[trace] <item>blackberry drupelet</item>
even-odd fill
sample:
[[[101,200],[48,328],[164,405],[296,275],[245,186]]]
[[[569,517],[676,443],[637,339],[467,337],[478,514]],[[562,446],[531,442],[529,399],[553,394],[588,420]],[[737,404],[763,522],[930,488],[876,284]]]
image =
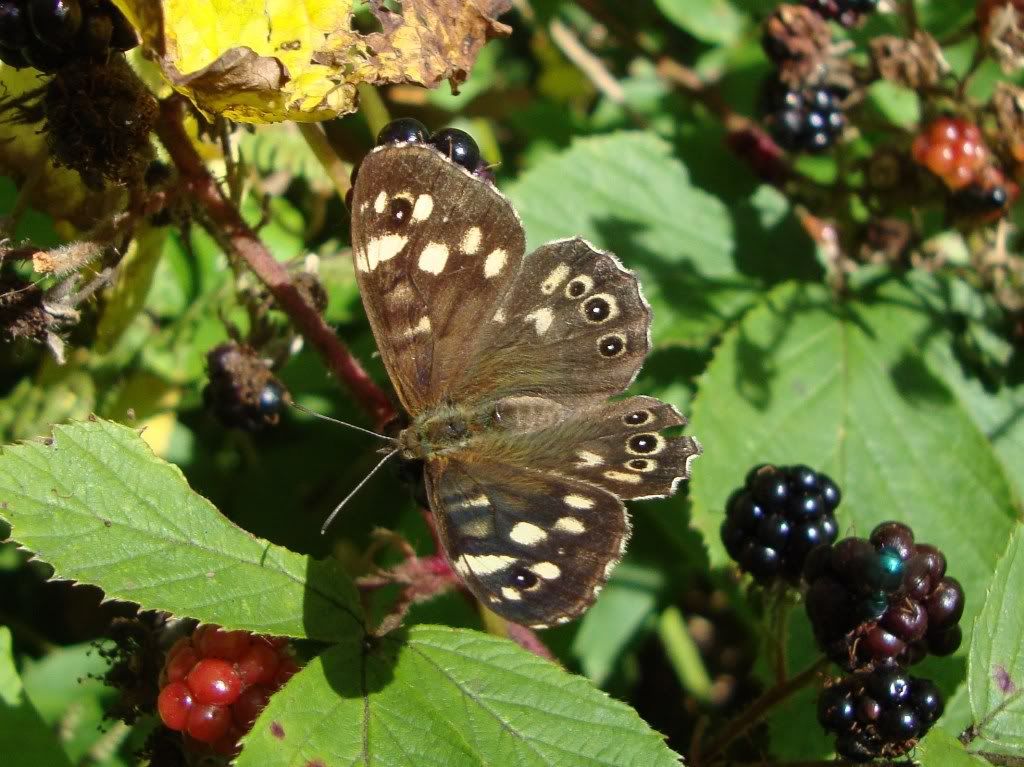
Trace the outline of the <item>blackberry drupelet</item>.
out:
[[[834,512],[841,499],[839,488],[828,476],[801,465],[781,467],[767,465],[754,468],[747,476],[744,487],[734,492],[727,505],[726,518],[721,529],[722,540],[731,557],[759,582],[768,583],[781,576],[795,582],[801,574],[806,556],[816,546],[834,541],[838,532]]]
[[[136,33],[117,7],[109,0],[0,0],[0,60],[14,68],[34,67],[43,72],[51,73],[71,64],[86,60],[103,62],[114,52],[124,52],[138,45]]]
[[[430,137],[429,142],[446,156],[454,162],[472,172],[476,172],[481,161],[480,151],[474,139],[467,133],[461,130],[453,128],[447,128],[435,133]]]

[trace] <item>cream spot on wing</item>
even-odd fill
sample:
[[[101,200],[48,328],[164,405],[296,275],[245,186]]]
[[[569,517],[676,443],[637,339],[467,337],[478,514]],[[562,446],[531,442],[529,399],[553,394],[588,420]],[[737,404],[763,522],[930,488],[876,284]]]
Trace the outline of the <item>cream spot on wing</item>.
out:
[[[576,468],[581,468],[599,466],[604,463],[603,457],[595,453],[585,450],[581,450],[576,453],[579,460],[576,464]]]
[[[472,498],[470,498],[462,501],[455,505],[459,508],[485,508],[490,506],[489,498],[483,494]]]
[[[506,569],[514,564],[518,559],[514,557],[499,555],[467,555],[462,556],[461,561],[465,562],[470,572],[479,575],[488,575]]]
[[[433,200],[431,196],[427,194],[420,194],[415,201],[412,213],[412,217],[413,221],[421,222],[429,218],[433,209]]]
[[[464,558],[460,558],[459,560],[455,561],[454,568],[458,573],[464,577],[467,577],[472,573],[468,565],[464,560]]]
[[[528,522],[518,522],[512,529],[509,534],[509,538],[515,542],[527,546],[534,545],[543,541],[547,538],[547,533],[541,528]]]
[[[449,253],[449,249],[445,244],[436,242],[431,242],[426,245],[421,253],[418,261],[418,265],[421,270],[437,275],[442,272],[448,259]]]
[[[555,621],[555,623],[561,625],[570,622],[573,618],[570,616],[559,616]]]
[[[543,335],[549,328],[553,321],[553,311],[549,308],[541,308],[529,313],[524,317],[524,321],[530,322],[531,321],[535,324],[535,328],[538,335]]]
[[[487,516],[480,516],[467,521],[460,525],[459,530],[463,535],[476,538],[483,538],[490,537],[494,532],[493,524]]]
[[[370,205],[369,201],[364,201],[360,206],[360,212],[365,213],[368,209]]]
[[[388,292],[384,293],[384,298],[390,303],[397,305],[403,305],[409,301],[413,296],[413,291],[409,284],[405,282],[401,282]]]
[[[570,271],[569,266],[565,263],[559,263],[544,280],[541,284],[541,289],[544,294],[551,294],[568,278]]]
[[[431,332],[431,324],[428,316],[424,316],[419,321],[417,325],[405,331],[403,336],[407,338],[426,333]]]
[[[368,272],[369,268],[366,251],[362,249],[358,249],[356,252],[356,264],[359,271]]]
[[[593,588],[592,595],[595,600],[601,592],[603,588],[603,584],[598,584]]]
[[[620,481],[629,484],[639,484],[642,480],[641,476],[637,474],[627,473],[613,470],[604,472],[603,476],[608,479],[615,481]]]
[[[571,494],[564,497],[564,502],[569,506],[573,508],[585,510],[586,509],[592,509],[595,505],[595,500],[576,494]]]
[[[618,562],[617,560],[613,560],[606,565],[604,573],[604,577],[606,580],[610,578],[611,574]]]
[[[379,264],[395,257],[405,246],[408,241],[408,237],[396,234],[391,234],[371,239],[367,245],[368,270],[373,271]]]
[[[505,250],[499,248],[494,250],[486,257],[484,267],[484,276],[489,279],[498,275],[504,267],[507,261],[507,254]]]
[[[500,324],[504,323],[506,319],[503,309],[499,309],[494,316],[492,320]]]
[[[482,241],[482,230],[476,226],[471,226],[465,233],[461,241],[460,246],[461,252],[467,255],[474,255],[478,250]]]
[[[510,601],[520,601],[522,597],[520,593],[517,589],[509,587],[503,587],[501,590],[502,596],[506,599]]]
[[[560,568],[552,562],[539,562],[528,568],[537,575],[546,580],[550,580],[557,579],[561,574]]]
[[[586,529],[584,525],[578,518],[569,516],[559,518],[554,526],[554,530],[574,534],[584,533]]]
[[[374,202],[374,211],[379,214],[384,212],[388,199],[386,194],[382,189],[377,196]]]

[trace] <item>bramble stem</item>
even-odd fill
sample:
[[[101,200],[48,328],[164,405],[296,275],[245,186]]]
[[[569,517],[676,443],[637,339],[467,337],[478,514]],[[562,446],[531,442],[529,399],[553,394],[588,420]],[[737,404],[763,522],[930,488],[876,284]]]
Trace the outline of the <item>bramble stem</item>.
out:
[[[242,218],[237,208],[229,201],[204,164],[185,131],[182,121],[184,104],[180,97],[172,97],[161,101],[161,117],[157,125],[157,134],[167,150],[189,192],[205,211],[204,223],[217,229],[213,234],[228,245],[236,256],[247,264],[271,292],[280,308],[287,314],[303,336],[323,358],[334,375],[372,417],[376,426],[381,427],[395,416],[395,411],[388,396],[369,376],[347,347],[295,287],[283,265],[276,261],[266,246]]]
[[[736,718],[725,725],[722,733],[709,744],[706,753],[699,755],[691,755],[693,762],[700,765],[710,764],[718,756],[732,743],[747,732],[768,714],[770,710],[812,682],[829,663],[829,659],[823,656],[808,668],[782,683],[778,684],[767,691],[756,700]]]

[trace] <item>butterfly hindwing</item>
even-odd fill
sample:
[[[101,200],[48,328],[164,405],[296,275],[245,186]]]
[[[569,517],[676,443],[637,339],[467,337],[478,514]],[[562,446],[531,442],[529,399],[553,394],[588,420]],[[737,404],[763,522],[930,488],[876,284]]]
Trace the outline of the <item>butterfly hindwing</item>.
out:
[[[430,146],[412,144],[379,146],[362,161],[353,192],[352,238],[354,260],[362,298],[386,368],[403,404],[412,416],[437,403],[453,389],[453,379],[463,372],[466,343],[490,319],[512,285],[521,265],[525,247],[523,229],[511,204],[488,184],[473,176]]]
[[[582,239],[576,238],[545,244],[526,257],[515,283],[495,312],[479,330],[463,378],[452,394],[457,401],[478,401],[496,392],[509,395],[518,393],[541,396],[575,408],[602,401],[626,388],[637,374],[649,349],[650,312],[634,275],[623,267],[613,255],[597,250]]]
[[[484,461],[429,460],[426,467],[427,489],[443,544],[456,572],[484,605],[512,621],[535,627],[564,623],[579,615],[593,602],[623,550],[630,531],[623,502],[607,491],[574,478]]]

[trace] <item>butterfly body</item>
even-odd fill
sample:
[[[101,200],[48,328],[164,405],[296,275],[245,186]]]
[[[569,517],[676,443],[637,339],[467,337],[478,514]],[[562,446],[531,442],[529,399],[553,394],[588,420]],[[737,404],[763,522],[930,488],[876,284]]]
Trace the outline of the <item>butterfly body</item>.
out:
[[[612,256],[577,238],[548,243],[527,256],[522,225],[510,203],[488,183],[429,146],[417,142],[381,145],[363,160],[353,192],[353,255],[364,304],[386,368],[411,422],[398,437],[401,457],[423,461],[426,490],[440,538],[454,568],[486,606],[513,621],[539,627],[571,620],[591,604],[624,550],[630,527],[622,499],[669,496],[686,476],[701,447],[695,439],[665,431],[686,423],[674,407],[647,396],[608,401],[632,383],[649,349],[650,312],[635,277]]]

